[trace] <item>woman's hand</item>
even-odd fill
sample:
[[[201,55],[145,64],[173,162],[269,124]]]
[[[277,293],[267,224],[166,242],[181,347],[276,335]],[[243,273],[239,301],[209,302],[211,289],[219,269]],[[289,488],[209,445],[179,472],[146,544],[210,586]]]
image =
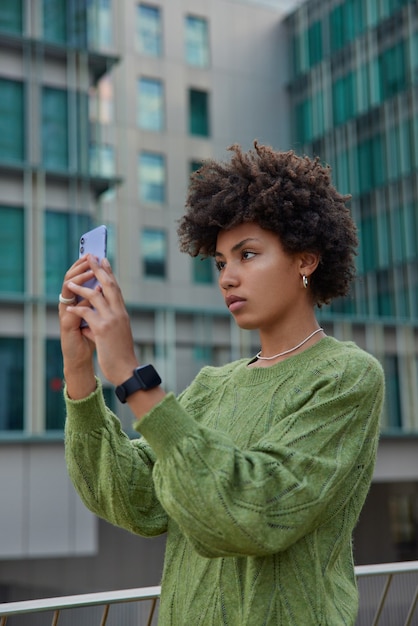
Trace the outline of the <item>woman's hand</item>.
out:
[[[74,364],[79,360],[85,364],[86,354],[85,347],[91,348],[95,345],[99,365],[105,377],[116,386],[131,376],[133,371],[138,364],[135,354],[130,322],[121,291],[107,259],[103,259],[100,265],[93,255],[88,255],[74,264],[67,274],[62,293],[63,297],[69,297],[74,294],[82,300],[75,306],[67,306],[62,314],[62,326],[66,332],[66,336],[74,341],[72,348],[65,343],[66,352]],[[93,290],[81,285],[94,275],[101,286]],[[79,329],[82,318],[87,322],[88,327]],[[76,338],[70,334],[75,333]]]

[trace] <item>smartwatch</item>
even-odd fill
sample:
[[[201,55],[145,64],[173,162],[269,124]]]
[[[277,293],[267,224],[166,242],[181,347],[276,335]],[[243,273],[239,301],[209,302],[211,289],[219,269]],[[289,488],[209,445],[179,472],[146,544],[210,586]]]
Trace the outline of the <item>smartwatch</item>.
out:
[[[133,372],[133,376],[120,385],[117,386],[115,390],[116,395],[122,403],[126,403],[128,397],[137,391],[142,390],[149,390],[158,386],[162,383],[160,376],[152,365],[148,364],[137,368]]]

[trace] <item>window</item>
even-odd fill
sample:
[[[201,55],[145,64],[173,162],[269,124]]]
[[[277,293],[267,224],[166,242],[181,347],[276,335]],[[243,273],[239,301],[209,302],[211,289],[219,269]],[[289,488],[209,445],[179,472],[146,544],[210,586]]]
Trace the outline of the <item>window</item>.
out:
[[[22,0],[3,0],[0,4],[0,29],[6,31],[16,33],[22,33],[23,29],[23,17]]]
[[[191,135],[202,136],[208,137],[210,132],[209,123],[209,114],[208,93],[204,91],[193,89],[189,89],[189,130]]]
[[[100,1],[88,2],[88,38],[89,46],[97,49],[108,48],[112,45],[112,19],[111,4],[110,0],[98,0]]]
[[[163,155],[154,153],[142,152],[139,158],[139,182],[140,188],[139,193],[141,201],[153,203],[163,203],[165,200],[165,160]]]
[[[43,35],[45,40],[62,44],[68,44],[80,47],[87,47],[87,3],[79,0],[42,0],[43,16]]]
[[[19,208],[0,206],[0,291],[4,292],[19,293],[24,293],[24,216],[23,209]]]
[[[213,258],[202,258],[198,256],[192,258],[193,276],[193,282],[199,284],[213,284]]]
[[[63,364],[61,348],[59,339],[46,339],[46,389],[45,393],[46,403],[46,430],[63,430],[65,419],[65,406],[62,392],[63,384]]]
[[[0,373],[0,430],[6,431],[15,430],[21,431],[23,427],[24,404],[22,391],[24,388],[24,344],[22,338],[4,337],[0,337],[0,360],[1,364]]]
[[[164,104],[163,85],[161,81],[157,79],[141,78],[138,83],[138,124],[140,128],[153,131],[161,131],[164,126]]]
[[[307,35],[308,40],[309,58],[310,65],[311,67],[322,60],[323,55],[322,46],[322,27],[321,22],[317,21],[309,28]]]
[[[80,235],[88,230],[92,227],[92,222],[89,216],[85,215],[46,210],[45,215],[45,230],[44,234],[45,246],[45,288],[46,294],[55,297],[60,291],[64,274],[69,267],[76,259],[78,255],[78,242]]]
[[[379,73],[381,93],[383,99],[390,98],[406,88],[406,63],[404,43],[402,42],[382,53],[379,58]]]
[[[162,55],[162,29],[160,8],[145,4],[139,4],[137,11],[137,44],[140,53],[150,56],[158,57]]]
[[[25,157],[24,132],[24,94],[23,83],[4,79],[0,79],[0,159],[10,161],[23,161]]]
[[[166,264],[167,248],[166,235],[165,231],[154,229],[144,229],[142,232],[140,249],[142,254],[143,271],[144,277],[157,278],[166,278]]]
[[[53,170],[64,170],[68,168],[68,113],[67,92],[64,90],[45,87],[42,94],[42,146],[43,164],[45,168]]]
[[[208,23],[206,19],[193,16],[187,16],[185,22],[185,51],[186,61],[189,65],[201,67],[208,67],[210,58],[209,47]]]
[[[399,365],[399,360],[397,355],[386,355],[383,364],[385,373],[386,385],[386,396],[387,418],[388,422],[387,427],[391,430],[398,430],[402,429],[402,421],[401,398],[400,388]]]

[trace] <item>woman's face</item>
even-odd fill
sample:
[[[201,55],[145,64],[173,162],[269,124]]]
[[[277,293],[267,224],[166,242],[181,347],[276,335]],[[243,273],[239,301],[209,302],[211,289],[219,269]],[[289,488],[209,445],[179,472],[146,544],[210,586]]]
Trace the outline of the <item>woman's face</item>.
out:
[[[241,224],[229,230],[220,231],[217,240],[215,259],[219,273],[219,286],[228,308],[240,327],[249,330],[257,329],[272,333],[276,327],[283,327],[283,323],[294,318],[297,314],[300,306],[306,307],[308,298],[307,290],[303,288],[302,279],[307,258],[313,255],[296,254],[292,255],[285,252],[276,234],[252,222]],[[308,276],[311,271],[305,271]]]

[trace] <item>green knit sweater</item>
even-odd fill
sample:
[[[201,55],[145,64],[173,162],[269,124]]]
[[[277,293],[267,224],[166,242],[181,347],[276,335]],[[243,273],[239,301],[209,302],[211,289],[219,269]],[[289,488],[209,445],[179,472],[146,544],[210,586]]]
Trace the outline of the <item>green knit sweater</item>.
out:
[[[352,343],[343,343],[328,337],[301,353],[268,368],[248,368],[246,359],[217,368],[206,366],[177,400],[171,393],[135,426],[143,437],[131,441],[122,431],[119,420],[105,407],[100,387],[88,398],[78,401],[67,400],[66,455],[70,477],[87,507],[110,522],[140,535],[151,536],[168,532],[159,621],[162,626],[353,626],[357,612],[358,601],[350,539],[370,485],[375,461],[384,388],[383,373],[377,361]]]

